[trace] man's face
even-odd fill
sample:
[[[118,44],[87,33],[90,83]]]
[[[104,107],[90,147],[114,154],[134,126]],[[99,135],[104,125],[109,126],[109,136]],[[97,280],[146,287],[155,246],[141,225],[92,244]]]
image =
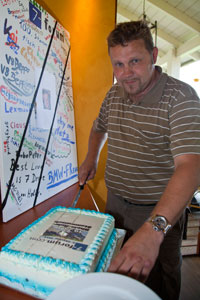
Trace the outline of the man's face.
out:
[[[118,82],[125,90],[130,96],[135,97],[139,96],[144,93],[148,86],[151,81],[154,70],[154,64],[156,60],[157,56],[157,50],[155,47],[151,56],[149,52],[148,52],[142,39],[138,39],[140,40],[135,40],[130,42],[125,46],[118,45],[110,48],[110,55],[111,61],[113,68],[114,74]]]

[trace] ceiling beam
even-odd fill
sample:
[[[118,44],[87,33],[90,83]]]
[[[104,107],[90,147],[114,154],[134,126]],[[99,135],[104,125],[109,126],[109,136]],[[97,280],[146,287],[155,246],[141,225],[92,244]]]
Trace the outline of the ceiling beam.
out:
[[[196,61],[200,60],[200,54],[197,52],[193,52],[195,53],[189,53],[189,56],[195,61]]]
[[[119,4],[117,6],[117,13],[118,13],[124,17],[132,21],[136,21],[138,20],[138,16],[136,14],[132,13],[123,7]]]
[[[157,34],[159,37],[160,38],[164,40],[172,45],[176,48],[180,46],[182,44],[179,41],[170,35],[168,34],[164,31],[159,28],[157,28]]]
[[[161,10],[175,18],[186,26],[198,33],[200,33],[200,23],[199,23],[182,12],[169,4],[162,0],[147,0],[148,2],[149,3],[153,5],[157,8],[161,9]]]
[[[178,57],[189,55],[191,57],[195,60],[198,60],[199,56],[197,52],[196,54],[195,52],[200,49],[200,37],[198,36],[192,39],[193,40],[188,41],[182,45],[177,49],[175,51],[175,56]],[[170,50],[164,55],[160,55],[160,57],[158,58],[158,62],[161,66],[169,60],[169,54],[171,50]]]
[[[191,54],[196,51],[200,50],[200,36],[197,36],[192,39],[191,39],[183,44],[178,48],[176,52],[176,56],[183,56]]]

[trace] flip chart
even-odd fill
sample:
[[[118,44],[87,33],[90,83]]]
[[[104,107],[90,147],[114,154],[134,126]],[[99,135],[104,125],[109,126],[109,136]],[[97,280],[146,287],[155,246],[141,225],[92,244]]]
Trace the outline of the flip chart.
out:
[[[70,36],[67,30],[35,1],[21,0],[0,0],[0,110],[0,166],[1,196],[3,220],[5,222],[11,219],[63,190],[78,181],[78,174],[76,144],[71,67]]]

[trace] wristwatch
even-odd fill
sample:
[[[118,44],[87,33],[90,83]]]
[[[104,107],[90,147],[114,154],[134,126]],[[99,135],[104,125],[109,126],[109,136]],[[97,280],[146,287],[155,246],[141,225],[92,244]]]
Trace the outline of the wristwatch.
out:
[[[165,236],[171,227],[172,226],[164,216],[157,215],[153,215],[151,216],[147,219],[148,220],[146,221],[151,223],[154,230],[157,231],[162,231]]]

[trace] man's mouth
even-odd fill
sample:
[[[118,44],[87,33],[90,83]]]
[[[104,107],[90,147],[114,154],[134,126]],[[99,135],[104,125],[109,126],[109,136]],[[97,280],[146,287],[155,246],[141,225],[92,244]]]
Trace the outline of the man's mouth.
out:
[[[139,80],[136,78],[132,78],[130,79],[123,80],[124,85],[125,84],[129,84],[127,85],[133,84]]]

